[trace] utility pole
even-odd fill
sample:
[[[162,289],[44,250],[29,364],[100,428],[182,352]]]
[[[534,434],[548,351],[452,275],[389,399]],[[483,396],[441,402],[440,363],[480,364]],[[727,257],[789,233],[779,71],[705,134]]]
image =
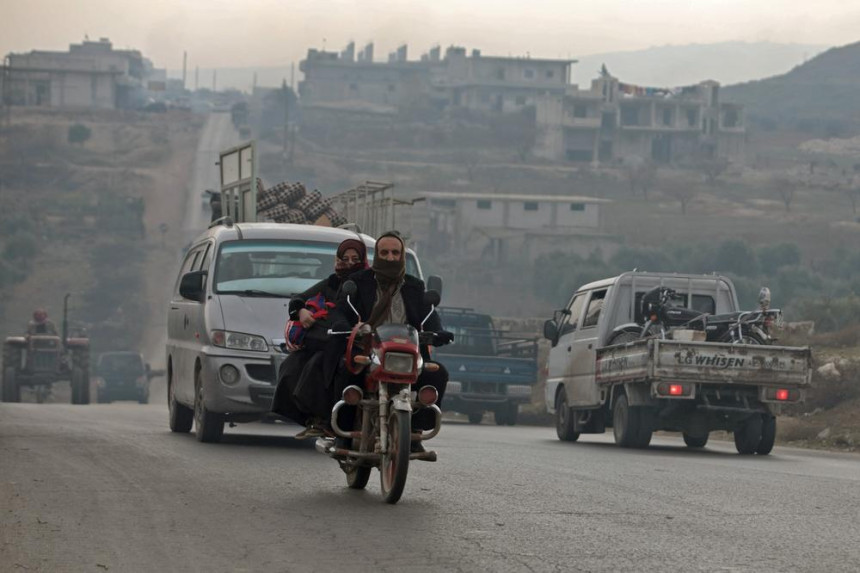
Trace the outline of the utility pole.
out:
[[[286,165],[288,160],[287,150],[289,146],[290,142],[290,95],[287,89],[287,81],[285,78],[281,86],[281,90],[284,95],[284,146],[283,151],[284,165]]]
[[[212,85],[212,89],[213,93],[217,91],[217,69],[213,69]]]
[[[257,86],[257,73],[256,70],[253,74],[252,87],[252,96],[255,91]]]
[[[195,66],[195,93],[199,88],[199,66]]]
[[[187,86],[186,82],[187,76],[187,51],[183,51],[183,68],[182,72],[183,90],[185,90]]]

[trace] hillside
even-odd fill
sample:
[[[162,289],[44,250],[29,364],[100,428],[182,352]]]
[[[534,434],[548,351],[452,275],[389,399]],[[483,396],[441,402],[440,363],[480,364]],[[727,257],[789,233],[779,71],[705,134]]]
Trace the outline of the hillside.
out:
[[[752,122],[767,128],[794,129],[831,136],[855,133],[860,129],[860,100],[857,96],[860,91],[860,42],[829,50],[784,74],[761,80],[725,87],[722,95],[725,100],[740,103],[746,106],[748,115]]]
[[[725,85],[761,79],[783,73],[827,49],[827,45],[785,44],[765,42],[752,43],[742,42],[722,42],[724,43],[656,46],[643,50],[577,56],[579,62],[572,67],[572,82],[587,86],[597,74],[602,64],[606,64],[611,73],[624,81],[642,85],[663,86],[681,86],[710,79],[718,81]]]

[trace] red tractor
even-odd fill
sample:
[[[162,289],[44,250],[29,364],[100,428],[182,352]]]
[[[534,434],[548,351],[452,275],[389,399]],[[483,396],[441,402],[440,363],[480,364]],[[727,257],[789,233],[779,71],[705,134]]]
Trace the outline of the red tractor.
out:
[[[61,336],[54,332],[38,333],[29,333],[23,336],[10,336],[5,339],[3,349],[2,401],[7,402],[20,402],[21,388],[25,386],[32,388],[37,391],[37,401],[41,401],[55,382],[69,381],[71,388],[71,404],[86,404],[90,402],[89,381],[89,340],[84,335],[70,336],[68,327],[67,314],[69,294],[64,299],[63,325]]]

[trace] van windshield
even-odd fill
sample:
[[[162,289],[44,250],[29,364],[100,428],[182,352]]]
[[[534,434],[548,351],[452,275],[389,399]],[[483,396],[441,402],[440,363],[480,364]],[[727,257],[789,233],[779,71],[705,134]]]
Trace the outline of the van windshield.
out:
[[[255,293],[289,297],[294,294],[303,292],[334,272],[337,243],[283,240],[243,240],[223,242],[216,260],[214,278],[214,289],[216,293]],[[407,253],[407,273],[419,276],[417,262],[411,253]]]

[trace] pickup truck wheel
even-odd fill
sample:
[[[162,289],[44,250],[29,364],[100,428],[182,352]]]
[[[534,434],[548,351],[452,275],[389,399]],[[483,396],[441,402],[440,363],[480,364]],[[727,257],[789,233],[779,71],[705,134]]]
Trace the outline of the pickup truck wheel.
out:
[[[707,443],[709,438],[709,434],[705,434],[704,436],[695,437],[688,434],[685,431],[683,434],[683,439],[686,445],[691,448],[703,448]]]
[[[175,383],[169,374],[168,386],[169,426],[172,432],[181,433],[188,433],[192,429],[194,418],[194,411],[178,402],[175,397]]]
[[[201,378],[201,372],[198,370],[195,375],[195,391],[194,414],[195,434],[199,442],[210,443],[216,443],[220,441],[223,435],[224,427],[224,416],[210,411],[206,408],[205,401],[204,390]]]
[[[620,447],[635,448],[647,446],[650,441],[651,435],[651,430],[649,426],[646,432],[642,432],[643,426],[643,413],[640,408],[630,407],[626,395],[623,395],[618,398],[613,409],[613,432],[615,441]]]
[[[761,437],[761,441],[756,449],[756,453],[760,455],[768,455],[772,450],[774,445],[776,432],[776,418],[766,413],[763,417]]]
[[[762,441],[763,419],[761,415],[756,414],[750,417],[738,428],[734,432],[734,440],[738,453],[744,455],[750,455],[755,453]]]
[[[467,414],[470,424],[480,424],[483,419],[483,411],[471,411]]]
[[[580,436],[580,433],[575,431],[574,419],[575,413],[568,405],[564,388],[563,387],[560,391],[556,401],[556,429],[558,438],[562,441],[567,441],[576,442]]]

